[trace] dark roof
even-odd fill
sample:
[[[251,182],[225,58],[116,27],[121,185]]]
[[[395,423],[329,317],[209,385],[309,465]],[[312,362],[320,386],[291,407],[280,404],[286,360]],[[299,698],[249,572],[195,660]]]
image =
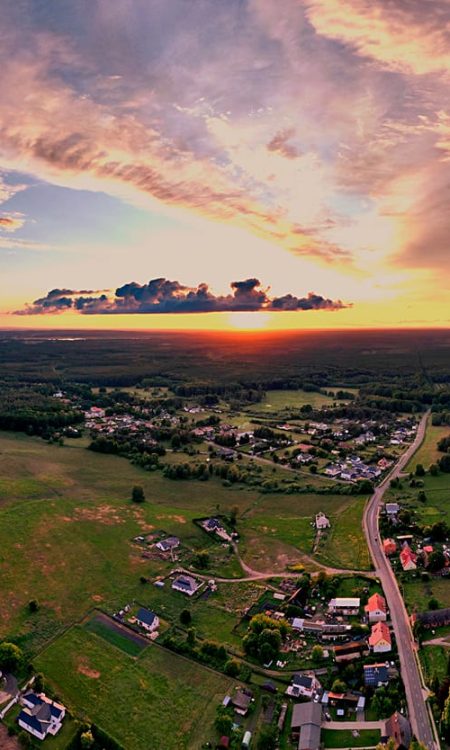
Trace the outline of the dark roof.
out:
[[[176,585],[178,587],[184,590],[189,591],[195,591],[198,587],[196,580],[189,576],[185,576],[181,575],[176,578],[173,582],[172,586]]]
[[[388,737],[392,737],[395,742],[397,750],[408,750],[412,736],[410,723],[402,714],[396,711],[386,722],[385,727],[385,732]]]
[[[311,702],[305,703],[294,704],[291,721],[291,728],[294,729],[299,728],[305,724],[316,723],[320,728],[321,720],[321,707],[318,703]]]
[[[137,613],[136,619],[148,625],[152,625],[157,616],[156,614],[144,608],[140,608]]]
[[[307,689],[311,689],[313,682],[313,678],[310,676],[299,674],[294,674],[292,678],[292,684],[295,686],[299,686],[303,687]]]
[[[376,684],[379,682],[388,682],[389,678],[389,673],[387,664],[370,664],[368,665],[364,665],[364,682],[369,685]]]
[[[17,721],[21,721],[28,726],[36,731],[40,733],[44,733],[45,729],[43,728],[41,723],[36,717],[24,710],[22,710],[18,716]]]
[[[243,710],[247,710],[251,702],[252,698],[248,695],[242,691],[237,691],[232,698],[232,705]]]

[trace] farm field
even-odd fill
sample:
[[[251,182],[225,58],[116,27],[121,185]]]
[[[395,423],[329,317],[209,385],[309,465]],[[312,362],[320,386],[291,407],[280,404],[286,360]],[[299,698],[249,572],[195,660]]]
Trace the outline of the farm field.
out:
[[[429,610],[429,602],[431,598],[437,599],[440,608],[450,607],[450,581],[448,578],[430,577],[430,581],[423,581],[418,577],[413,579],[409,576],[407,580],[405,576],[402,581],[402,588],[406,605],[410,612],[417,611],[421,612]]]
[[[121,744],[134,750],[158,750],[163,747],[168,750],[197,749],[208,739],[215,739],[213,724],[217,705],[234,685],[233,681],[172,653],[152,645],[136,660],[80,627],[74,627],[50,645],[35,661],[37,669],[43,672],[60,697],[72,711],[82,718],[97,724]]]
[[[368,570],[372,567],[370,558],[362,527],[362,520],[366,498],[347,498],[347,503],[341,510],[334,520],[331,515],[331,527],[327,532],[325,540],[320,546],[316,559],[325,564],[349,569]]]
[[[314,391],[309,392],[301,390],[269,390],[262,401],[246,409],[247,412],[267,414],[265,415],[276,414],[284,410],[300,409],[304,404],[310,404],[313,408],[320,407],[325,404],[332,404],[333,400],[331,397]]]
[[[450,649],[437,645],[427,646],[423,645],[419,652],[420,660],[428,686],[435,675],[440,681],[447,675],[448,669],[448,662],[450,654]],[[430,633],[430,637],[433,637]]]

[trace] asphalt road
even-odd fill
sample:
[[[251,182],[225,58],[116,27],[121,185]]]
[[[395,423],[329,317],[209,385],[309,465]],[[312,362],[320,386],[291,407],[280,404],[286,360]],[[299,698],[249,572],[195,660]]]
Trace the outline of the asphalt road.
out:
[[[413,443],[400,459],[388,476],[376,489],[368,503],[364,514],[363,525],[376,573],[382,584],[390,612],[390,616],[396,639],[400,659],[402,679],[405,687],[410,721],[414,735],[430,750],[438,750],[425,700],[426,692],[423,687],[415,655],[415,645],[407,612],[394,574],[390,564],[383,551],[378,529],[378,514],[383,495],[389,487],[390,480],[398,476],[421,444],[425,434],[428,412],[421,420]]]

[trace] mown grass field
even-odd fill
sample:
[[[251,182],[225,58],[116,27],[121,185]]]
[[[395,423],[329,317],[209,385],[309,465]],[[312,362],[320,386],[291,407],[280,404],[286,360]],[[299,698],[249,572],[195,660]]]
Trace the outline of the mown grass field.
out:
[[[360,730],[356,738],[350,730],[344,730],[322,729],[321,738],[325,748],[363,748],[376,746],[379,743],[381,734],[379,730]]]
[[[246,410],[257,413],[276,414],[286,409],[299,409],[304,405],[309,403],[313,408],[320,407],[325,404],[333,404],[333,399],[323,394],[315,392],[309,392],[298,390],[294,391],[278,390],[272,390],[267,392],[264,398],[261,402],[251,406]]]
[[[213,724],[217,706],[233,686],[233,681],[152,644],[138,659],[134,659],[80,627],[74,627],[50,645],[36,660],[36,668],[43,673],[64,703],[75,713],[85,720],[96,723],[123,745],[134,750],[183,750],[198,749],[206,740],[215,740]]]
[[[447,675],[448,667],[448,662],[450,655],[450,649],[442,646],[436,645],[427,646],[423,645],[419,652],[420,661],[423,669],[426,682],[429,684],[435,675],[440,681]],[[430,631],[430,638],[434,637]]]

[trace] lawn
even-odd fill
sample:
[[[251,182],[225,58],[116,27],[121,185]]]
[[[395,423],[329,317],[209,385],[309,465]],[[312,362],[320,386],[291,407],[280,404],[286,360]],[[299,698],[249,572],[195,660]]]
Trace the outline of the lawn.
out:
[[[439,608],[450,607],[450,582],[449,578],[432,577],[427,581],[422,581],[419,574],[414,579],[410,573],[401,575],[401,587],[407,607],[410,612],[417,611],[421,612],[429,610],[429,602],[431,598],[436,598],[439,604]]]
[[[125,633],[122,634],[116,630],[109,627],[99,619],[94,616],[94,617],[86,621],[83,626],[88,631],[94,633],[112,645],[121,650],[125,653],[131,656],[138,656],[145,649],[146,645],[138,643],[127,637]]]
[[[53,643],[36,659],[36,668],[43,672],[62,700],[81,719],[96,723],[128,750],[179,750],[198,749],[207,740],[215,739],[213,725],[216,707],[234,684],[230,679],[153,645],[135,660],[80,627],[74,627]]]
[[[363,748],[375,746],[379,743],[381,735],[379,730],[360,730],[359,734],[356,738],[350,730],[342,730],[322,729],[321,738],[325,748]]]
[[[48,736],[45,740],[45,744],[36,739],[34,741],[33,748],[40,748],[45,747],[45,750],[65,750],[79,728],[79,724],[72,718],[66,715],[61,728],[56,736]],[[3,721],[7,727],[15,726],[17,718],[23,707],[16,705],[7,714]]]

